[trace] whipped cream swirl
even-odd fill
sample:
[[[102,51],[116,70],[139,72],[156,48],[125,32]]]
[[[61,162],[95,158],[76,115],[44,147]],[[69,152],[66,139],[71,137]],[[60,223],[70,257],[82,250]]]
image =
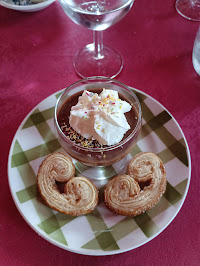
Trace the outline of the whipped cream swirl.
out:
[[[113,145],[118,143],[122,140],[125,133],[130,129],[130,125],[128,123],[124,114],[125,113],[131,110],[131,105],[127,102],[119,99],[118,92],[113,90],[103,89],[103,91],[99,94],[91,92],[84,90],[83,94],[79,98],[77,104],[71,108],[69,120],[70,125],[73,129],[84,137],[84,138],[97,140],[100,144],[105,145]]]

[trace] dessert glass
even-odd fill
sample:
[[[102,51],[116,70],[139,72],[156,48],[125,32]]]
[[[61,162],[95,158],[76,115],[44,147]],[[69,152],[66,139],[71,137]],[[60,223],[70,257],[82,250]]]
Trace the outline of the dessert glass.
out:
[[[80,173],[84,172],[84,176],[95,179],[105,179],[112,176],[116,174],[116,168],[111,167],[111,165],[120,161],[122,162],[118,164],[118,171],[122,170],[124,164],[122,159],[126,157],[133,148],[137,142],[137,140],[141,130],[141,116],[142,116],[140,103],[137,97],[133,91],[129,87],[122,83],[116,80],[108,78],[102,77],[92,77],[83,79],[71,85],[65,89],[58,99],[55,108],[55,114],[54,118],[56,135],[62,147],[75,161],[75,167]],[[103,88],[112,90],[116,90],[120,94],[128,100],[135,109],[137,113],[137,119],[136,126],[132,128],[130,134],[120,142],[114,145],[109,146],[105,146],[101,148],[93,148],[83,147],[76,143],[70,140],[62,131],[58,123],[57,117],[60,109],[69,97],[77,93],[86,89],[90,91],[95,88]]]

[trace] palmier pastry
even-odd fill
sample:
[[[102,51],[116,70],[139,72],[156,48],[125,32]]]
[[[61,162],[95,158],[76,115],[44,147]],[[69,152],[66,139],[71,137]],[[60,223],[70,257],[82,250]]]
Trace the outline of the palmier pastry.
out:
[[[75,216],[86,214],[94,210],[98,202],[98,191],[94,184],[90,180],[85,177],[74,177],[75,168],[72,162],[71,158],[64,154],[57,152],[48,156],[47,156],[40,166],[37,177],[37,182],[38,188],[42,197],[48,206],[62,213]],[[67,182],[64,186],[64,191],[65,192],[61,193],[57,184],[57,182]]]
[[[162,162],[158,156],[153,153],[149,152],[144,152],[135,156],[130,162],[128,166],[126,175],[122,175],[115,177],[109,181],[105,188],[104,193],[104,198],[106,206],[112,211],[118,214],[126,216],[135,216],[140,214],[150,209],[156,205],[164,193],[166,189],[166,173]]]

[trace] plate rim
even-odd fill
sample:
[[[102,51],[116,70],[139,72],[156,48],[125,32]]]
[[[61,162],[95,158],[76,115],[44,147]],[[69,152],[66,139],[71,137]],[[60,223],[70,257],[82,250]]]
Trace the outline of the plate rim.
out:
[[[128,86],[131,89],[149,98],[154,101],[164,109],[171,117],[180,131],[185,143],[188,162],[188,173],[187,184],[179,206],[174,214],[165,226],[159,231],[151,237],[147,238],[147,240],[142,243],[129,248],[110,251],[84,249],[84,248],[77,250],[73,249],[66,245],[62,244],[55,240],[47,236],[47,234],[38,228],[34,227],[25,216],[20,208],[16,199],[16,197],[12,191],[11,187],[10,174],[10,169],[12,153],[15,141],[16,141],[16,136],[19,130],[20,130],[24,123],[30,115],[38,106],[40,104],[48,98],[54,95],[62,92],[65,88],[52,93],[35,105],[28,113],[22,121],[18,127],[15,133],[10,146],[8,158],[7,168],[8,182],[11,195],[16,207],[20,214],[29,226],[41,237],[50,243],[60,248],[73,253],[78,254],[92,256],[103,256],[119,254],[127,252],[133,250],[142,246],[146,244],[155,238],[165,230],[173,221],[180,211],[186,199],[188,192],[191,180],[191,158],[189,146],[183,131],[179,124],[172,114],[157,100],[148,94],[138,89]]]
[[[26,12],[27,10],[27,12],[34,11],[38,11],[49,6],[51,4],[57,0],[46,0],[42,2],[30,5],[24,5],[26,6],[21,5],[17,5],[10,3],[5,2],[4,0],[0,0],[0,5],[6,8],[18,11],[22,11]]]

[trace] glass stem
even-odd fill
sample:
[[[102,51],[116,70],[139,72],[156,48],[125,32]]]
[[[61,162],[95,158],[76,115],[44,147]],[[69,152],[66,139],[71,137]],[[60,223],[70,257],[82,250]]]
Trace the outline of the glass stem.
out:
[[[93,31],[93,35],[94,51],[94,55],[95,59],[102,59],[103,57],[103,31]]]

